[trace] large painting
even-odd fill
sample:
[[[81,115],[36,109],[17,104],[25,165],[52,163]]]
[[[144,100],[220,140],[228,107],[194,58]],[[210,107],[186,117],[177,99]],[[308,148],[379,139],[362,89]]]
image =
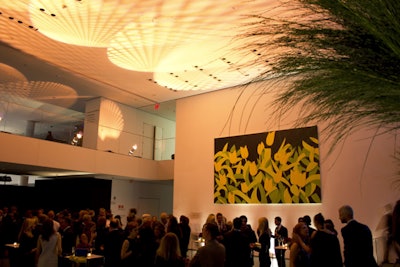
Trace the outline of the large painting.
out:
[[[321,203],[321,191],[318,136],[317,126],[309,127],[230,137],[215,139],[214,170],[214,203],[223,204],[236,204],[243,203],[250,204],[273,203]]]

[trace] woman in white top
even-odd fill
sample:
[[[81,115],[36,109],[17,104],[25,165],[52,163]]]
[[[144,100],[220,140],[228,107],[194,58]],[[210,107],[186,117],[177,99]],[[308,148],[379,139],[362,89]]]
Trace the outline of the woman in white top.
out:
[[[58,267],[58,257],[62,255],[61,236],[59,233],[54,230],[53,223],[53,219],[46,219],[43,223],[42,231],[38,239],[37,248],[37,267]]]

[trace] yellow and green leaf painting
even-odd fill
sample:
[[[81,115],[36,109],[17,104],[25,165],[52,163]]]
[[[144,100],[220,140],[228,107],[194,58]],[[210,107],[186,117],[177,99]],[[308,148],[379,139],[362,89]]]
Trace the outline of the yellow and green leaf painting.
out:
[[[221,204],[233,204],[246,203],[250,204],[271,203],[321,203],[321,190],[319,156],[318,135],[317,126],[309,127],[229,137],[215,139],[214,170],[214,203]]]

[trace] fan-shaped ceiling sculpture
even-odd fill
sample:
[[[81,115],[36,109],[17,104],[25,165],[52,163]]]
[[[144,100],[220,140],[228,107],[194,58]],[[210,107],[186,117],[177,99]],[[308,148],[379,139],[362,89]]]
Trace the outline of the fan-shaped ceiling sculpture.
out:
[[[122,132],[125,124],[123,114],[120,108],[117,104],[112,101],[104,99],[101,104],[101,109],[102,111],[99,118],[99,130],[98,137],[103,141],[108,138],[111,139],[118,139]]]
[[[185,66],[186,69],[168,72],[154,72],[154,82],[167,88],[173,90],[190,90],[199,89],[204,90],[225,88],[249,82],[262,72],[265,71],[265,66],[254,64],[250,65],[249,62],[255,62],[259,55],[251,52],[242,53],[238,51],[231,53],[236,49],[225,42],[225,46],[209,53],[213,59],[208,58],[200,58],[196,61],[196,65],[190,61]],[[190,55],[191,47],[181,47],[176,51],[176,55]],[[170,62],[174,61],[172,57]],[[164,58],[168,59],[169,57]]]
[[[14,68],[8,65],[1,63],[0,64],[0,83],[5,84],[3,83],[14,82],[26,82],[27,80],[26,78],[21,72]]]
[[[2,95],[2,99],[12,102],[18,102],[19,98],[31,99],[40,102],[55,105],[62,107],[67,108],[71,106],[75,103],[77,98],[77,94],[75,90],[68,86],[61,84],[52,82],[42,81],[32,81],[28,82],[22,81],[15,82],[0,83],[0,92]]]
[[[90,47],[108,48],[97,50],[103,52],[113,64],[128,70],[154,73],[152,81],[172,90],[201,90],[225,88],[248,82],[260,72],[262,66],[255,66],[255,70],[250,70],[257,56],[250,51],[245,51],[246,56],[242,56],[247,45],[242,43],[231,45],[234,39],[244,30],[243,26],[252,20],[252,16],[264,12],[275,13],[284,17],[291,8],[282,1],[244,0],[217,1],[213,0],[98,0],[31,0],[29,6],[30,21],[26,22],[38,32],[54,40],[67,44]],[[7,3],[6,8],[19,9],[17,4]],[[242,48],[242,53],[238,52],[238,47]],[[27,0],[21,0],[26,5]]]
[[[223,88],[247,82],[259,72],[252,70],[253,75],[249,75],[248,71],[241,69],[240,65],[249,65],[248,61],[255,61],[254,54],[245,57],[230,45],[234,36],[238,33],[238,22],[240,17],[249,14],[255,10],[260,1],[252,1],[243,6],[239,6],[242,1],[232,1],[227,5],[222,5],[214,1],[179,1],[186,4],[172,10],[167,14],[152,14],[128,25],[111,41],[107,54],[111,62],[123,68],[138,71],[154,72],[154,82],[174,90],[202,90]]]
[[[52,39],[69,44],[96,47],[107,47],[110,41],[116,33],[124,27],[132,18],[129,14],[134,14],[134,10],[139,1],[98,0],[92,1],[62,0],[32,0],[30,6],[31,21],[36,28],[43,34]]]

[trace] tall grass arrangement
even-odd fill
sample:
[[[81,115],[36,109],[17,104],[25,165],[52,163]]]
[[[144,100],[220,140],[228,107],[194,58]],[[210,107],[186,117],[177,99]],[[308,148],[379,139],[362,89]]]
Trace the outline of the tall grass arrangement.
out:
[[[242,41],[247,39],[246,48],[259,54],[257,61],[251,64],[265,65],[266,71],[260,74],[255,81],[262,81],[274,77],[275,81],[285,82],[290,77],[294,78],[293,82],[286,85],[274,103],[281,114],[302,102],[304,113],[300,122],[305,123],[313,121],[329,121],[328,129],[334,136],[335,144],[341,140],[355,128],[362,125],[377,127],[385,132],[395,132],[400,126],[400,0],[370,0],[366,1],[354,0],[293,0],[281,4],[293,11],[291,17],[268,16],[269,12],[252,15],[253,22],[246,25],[244,33],[237,37]],[[278,51],[272,57],[270,51]]]

